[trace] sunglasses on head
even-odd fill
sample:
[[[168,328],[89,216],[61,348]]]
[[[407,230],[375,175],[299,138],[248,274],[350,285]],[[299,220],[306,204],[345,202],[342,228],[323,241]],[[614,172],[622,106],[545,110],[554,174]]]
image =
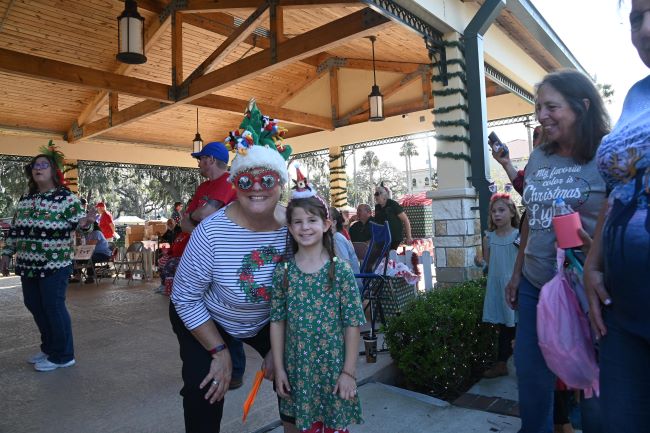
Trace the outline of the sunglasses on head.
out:
[[[43,169],[46,169],[50,167],[50,163],[48,162],[36,162],[31,165],[32,170],[33,169],[39,170]]]
[[[273,189],[280,180],[279,175],[273,171],[267,170],[256,175],[250,172],[243,172],[237,175],[234,180],[234,184],[239,190],[246,191],[250,190],[256,182],[259,183],[262,189],[267,190]]]

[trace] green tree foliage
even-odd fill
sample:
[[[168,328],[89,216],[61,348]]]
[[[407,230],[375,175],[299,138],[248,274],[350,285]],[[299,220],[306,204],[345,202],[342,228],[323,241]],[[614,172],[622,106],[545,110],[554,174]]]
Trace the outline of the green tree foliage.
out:
[[[399,155],[405,157],[407,190],[411,191],[411,169],[412,171],[411,162],[411,157],[419,155],[415,144],[411,141],[405,141],[400,148],[400,152]]]
[[[23,194],[27,192],[28,181],[25,175],[24,168],[29,159],[19,159],[13,160],[4,160],[0,161],[0,218],[10,218],[14,215],[15,205]]]

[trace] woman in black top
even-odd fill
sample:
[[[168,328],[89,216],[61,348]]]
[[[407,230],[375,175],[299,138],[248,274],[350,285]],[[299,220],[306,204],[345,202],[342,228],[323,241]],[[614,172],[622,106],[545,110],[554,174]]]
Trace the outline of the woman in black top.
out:
[[[383,225],[385,221],[388,221],[391,234],[391,249],[396,249],[403,241],[407,244],[412,244],[411,227],[410,222],[402,207],[395,201],[390,198],[390,190],[386,187],[382,184],[376,187],[374,195],[376,204],[374,222],[378,224]]]

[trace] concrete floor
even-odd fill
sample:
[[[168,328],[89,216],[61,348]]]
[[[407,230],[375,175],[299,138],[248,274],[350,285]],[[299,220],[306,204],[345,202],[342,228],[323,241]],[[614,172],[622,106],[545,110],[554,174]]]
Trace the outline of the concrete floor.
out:
[[[72,317],[77,365],[45,373],[36,372],[26,359],[38,351],[39,338],[37,329],[30,314],[23,305],[20,281],[15,277],[0,278],[0,388],[2,395],[0,406],[0,433],[35,433],[180,432],[184,431],[181,399],[178,393],[181,387],[178,345],[168,320],[168,298],[151,292],[156,282],[126,285],[123,280],[114,285],[107,279],[99,285],[73,284],[68,289],[68,307]],[[226,433],[266,432],[278,421],[277,402],[270,383],[265,381],[245,424],[241,423],[242,405],[249,391],[253,376],[261,363],[259,355],[247,346],[247,368],[244,387],[227,393],[221,432]],[[358,377],[366,382],[386,374],[391,362],[389,355],[382,352],[376,364],[359,363]]]

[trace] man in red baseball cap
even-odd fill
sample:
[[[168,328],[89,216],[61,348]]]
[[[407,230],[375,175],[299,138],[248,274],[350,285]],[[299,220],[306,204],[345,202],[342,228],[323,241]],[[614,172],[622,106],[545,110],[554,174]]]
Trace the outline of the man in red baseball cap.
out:
[[[102,233],[108,242],[112,242],[115,234],[115,228],[112,215],[106,210],[106,205],[102,202],[96,203],[96,208],[100,216],[98,224]]]

